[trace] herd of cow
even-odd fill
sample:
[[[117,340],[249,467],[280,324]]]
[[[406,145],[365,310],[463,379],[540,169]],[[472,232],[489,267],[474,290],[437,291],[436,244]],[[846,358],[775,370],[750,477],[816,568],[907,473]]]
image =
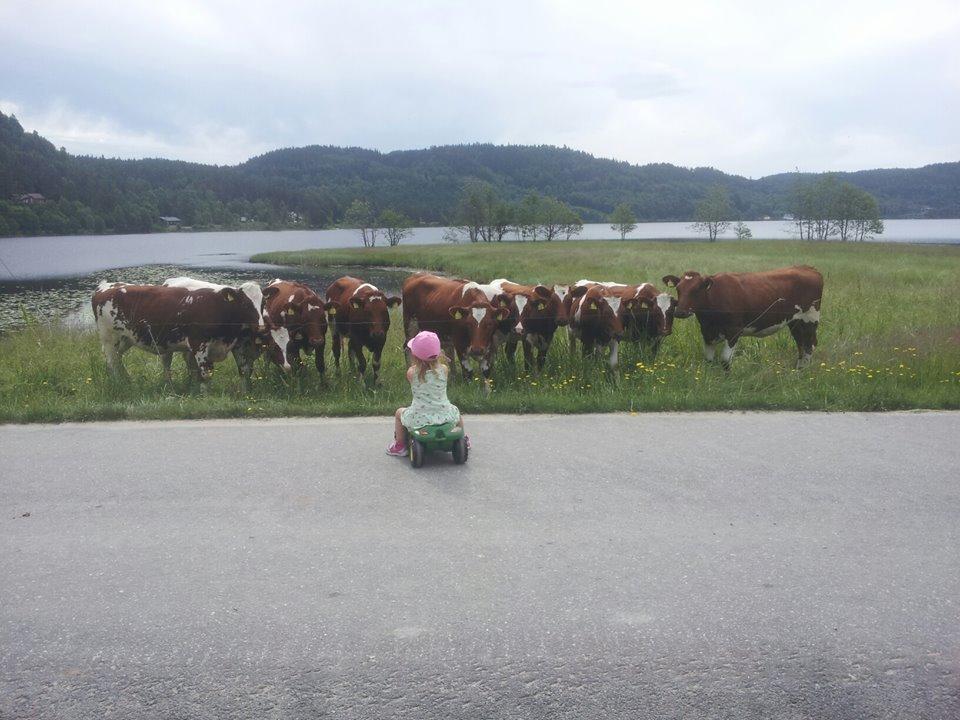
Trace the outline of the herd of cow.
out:
[[[172,278],[159,286],[101,282],[92,298],[94,318],[108,366],[114,374],[123,374],[122,354],[134,346],[161,356],[165,378],[170,381],[172,354],[182,353],[194,378],[208,379],[215,363],[233,353],[245,389],[255,361],[262,353],[287,372],[303,367],[301,353],[314,354],[317,371],[325,373],[325,336],[331,331],[333,359],[339,369],[344,337],[351,360],[363,378],[367,365],[365,351],[371,355],[373,378],[377,379],[390,321],[389,308],[402,305],[404,331],[408,339],[423,329],[437,332],[451,360],[455,357],[468,379],[476,362],[485,381],[489,381],[495,351],[502,346],[511,362],[520,343],[527,366],[541,371],[557,328],[566,326],[571,353],[579,342],[585,356],[607,347],[610,367],[616,369],[620,341],[636,342],[654,356],[677,318],[697,317],[708,362],[715,360],[718,350],[723,367],[729,368],[737,342],[743,336],[765,337],[787,326],[798,347],[798,367],[808,363],[815,346],[823,284],[822,275],[812,267],[799,266],[765,272],[668,275],[662,281],[677,292],[675,297],[645,282],[637,285],[581,280],[572,285],[523,285],[499,278],[486,284],[417,272],[404,281],[401,297],[390,296],[360,278],[342,277],[328,287],[323,298],[305,284],[277,279],[262,288],[252,281],[234,288],[185,277]]]

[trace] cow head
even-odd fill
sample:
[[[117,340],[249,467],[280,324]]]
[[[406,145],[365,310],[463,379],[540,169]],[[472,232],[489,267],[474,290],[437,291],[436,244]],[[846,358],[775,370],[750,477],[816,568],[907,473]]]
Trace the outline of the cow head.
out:
[[[491,349],[494,335],[501,323],[510,319],[511,307],[495,306],[490,303],[482,303],[478,302],[471,305],[461,305],[449,307],[449,313],[455,326],[459,328],[469,336],[470,340],[468,352],[471,356],[480,357],[488,354]]]
[[[520,318],[520,322],[517,327],[518,332],[524,332],[524,322],[529,327],[532,322],[539,325],[544,321],[551,321],[557,326],[567,324],[567,317],[561,297],[553,290],[543,285],[536,285],[532,292],[515,296]]]
[[[521,306],[522,301],[518,302],[517,297],[504,292],[502,292],[493,296],[490,303],[495,309],[507,309],[507,314],[497,321],[497,330],[503,337],[515,331],[519,333],[523,329],[519,326],[521,311]]]
[[[642,295],[626,300],[623,304],[623,310],[624,316],[628,313],[632,315],[642,324],[652,322],[658,336],[665,336],[671,334],[675,308],[677,304],[677,300],[667,293],[661,293],[655,296]]]
[[[366,327],[372,339],[377,340],[385,340],[390,325],[389,308],[401,305],[401,298],[394,296],[388,297],[378,291],[362,295],[355,295],[347,301],[349,322],[359,324]]]
[[[677,303],[674,310],[674,316],[680,318],[686,318],[704,307],[706,303],[708,292],[713,283],[713,278],[709,276],[705,277],[695,271],[687,271],[681,279],[674,275],[663,276],[663,282],[669,287],[675,287],[677,291]]]
[[[620,313],[622,298],[614,293],[606,294],[604,288],[596,286],[578,286],[571,289],[570,293],[573,299],[580,299],[579,309],[580,325],[593,324],[603,334],[613,339],[620,339],[623,335],[624,330]]]

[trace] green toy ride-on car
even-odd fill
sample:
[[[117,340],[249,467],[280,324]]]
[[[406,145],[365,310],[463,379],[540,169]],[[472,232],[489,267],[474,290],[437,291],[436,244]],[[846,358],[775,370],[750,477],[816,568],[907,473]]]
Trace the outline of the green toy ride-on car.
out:
[[[430,425],[408,430],[409,442],[407,447],[411,465],[416,468],[422,467],[425,455],[429,451],[451,452],[455,463],[459,464],[466,463],[469,452],[463,429],[454,422],[438,425]]]

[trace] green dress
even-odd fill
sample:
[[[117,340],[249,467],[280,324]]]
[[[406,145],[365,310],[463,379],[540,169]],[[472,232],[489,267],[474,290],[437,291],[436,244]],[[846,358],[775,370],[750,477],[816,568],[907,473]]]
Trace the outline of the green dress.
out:
[[[435,370],[429,370],[425,373],[424,380],[420,381],[419,376],[415,371],[411,383],[413,398],[412,404],[401,412],[401,422],[407,429],[414,429],[429,425],[436,425],[459,421],[460,413],[457,407],[449,402],[447,395],[447,372],[445,368],[441,367]]]

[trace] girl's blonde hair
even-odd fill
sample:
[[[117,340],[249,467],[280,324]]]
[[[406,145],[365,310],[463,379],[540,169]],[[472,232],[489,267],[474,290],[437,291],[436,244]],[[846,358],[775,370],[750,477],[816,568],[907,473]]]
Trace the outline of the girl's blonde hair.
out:
[[[439,356],[433,359],[425,360],[413,356],[413,361],[416,372],[420,382],[424,382],[426,373],[429,370],[435,371],[441,367],[448,372],[447,358],[442,351]]]

